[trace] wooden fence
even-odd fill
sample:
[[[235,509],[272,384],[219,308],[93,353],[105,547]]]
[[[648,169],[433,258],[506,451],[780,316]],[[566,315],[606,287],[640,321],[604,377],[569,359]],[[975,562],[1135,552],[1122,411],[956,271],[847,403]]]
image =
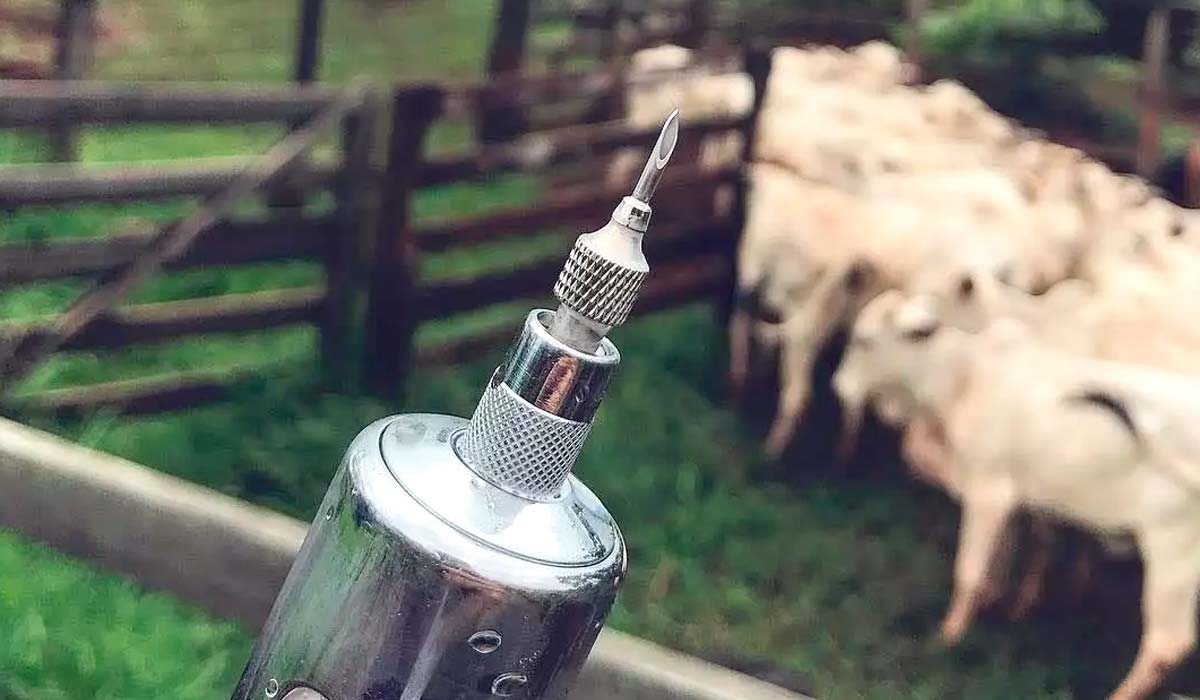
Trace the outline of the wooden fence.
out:
[[[354,251],[366,215],[365,198],[370,189],[370,157],[378,111],[370,89],[332,90],[320,88],[249,90],[151,86],[123,87],[92,83],[18,82],[0,83],[0,128],[158,123],[300,124],[261,157],[195,165],[15,166],[0,169],[0,209],[9,212],[36,205],[72,206],[188,197],[200,199],[194,212],[175,222],[81,239],[0,244],[0,289],[60,279],[91,277],[95,282],[62,314],[48,319],[4,325],[0,343],[0,391],[10,388],[36,366],[58,351],[90,351],[168,343],[193,335],[307,324],[320,328],[322,353],[331,369],[346,366],[348,355],[350,291]],[[300,259],[320,262],[327,282],[319,287],[125,306],[121,303],[161,269],[176,270]],[[22,399],[28,406],[80,413],[103,406],[119,406],[133,413],[153,413],[218,398],[233,380],[228,373],[191,373],[57,390]],[[237,216],[238,206],[281,187],[312,192],[331,189],[337,202],[330,214],[312,215],[299,208],[271,210],[256,219]],[[315,142],[337,129],[343,140],[336,162],[315,164],[306,157]]]
[[[86,77],[94,60],[97,41],[104,35],[104,28],[97,14],[98,0],[58,0],[57,14],[35,9],[0,5],[0,26],[10,31],[18,40],[19,51],[17,55],[0,56],[0,79],[43,79],[78,80]],[[76,133],[65,125],[46,131],[52,157],[59,161],[70,161],[75,159],[77,147]],[[52,50],[45,60],[38,60],[28,48],[35,43],[48,43]]]
[[[0,392],[56,351],[97,350],[169,342],[185,336],[312,323],[321,329],[322,351],[329,368],[365,366],[368,386],[385,393],[402,385],[409,367],[452,364],[497,351],[514,333],[511,319],[438,344],[414,344],[420,325],[512,301],[545,301],[571,237],[602,224],[627,187],[596,186],[610,156],[625,148],[647,149],[658,129],[634,129],[615,121],[577,125],[579,108],[619,97],[627,82],[617,67],[533,77],[502,76],[481,85],[408,85],[392,92],[388,138],[375,138],[383,113],[369,91],[304,87],[263,91],[27,82],[0,84],[0,129],[138,123],[273,123],[297,127],[262,159],[174,167],[155,165],[90,168],[23,166],[0,170],[0,208],[146,200],[182,196],[206,199],[195,215],[169,226],[81,241],[0,245],[0,289],[59,278],[98,276],[97,285],[61,317],[9,327],[0,343]],[[655,271],[636,310],[642,313],[704,298],[729,300],[734,254],[743,208],[740,167],[713,172],[687,161],[673,163],[655,200],[656,222],[646,250]],[[313,260],[325,266],[327,284],[319,288],[127,306],[118,303],[156,270],[254,263],[282,259]],[[109,405],[145,413],[188,406],[223,397],[231,378],[198,372],[150,381],[131,381],[46,392],[30,404],[73,413]],[[421,220],[412,213],[415,198],[436,198],[449,189],[521,173],[544,184],[568,172],[585,173],[592,183],[582,188],[551,187],[539,202],[440,221]],[[547,258],[469,279],[431,279],[422,273],[424,257],[550,232],[562,234],[562,249]],[[498,109],[520,117],[509,133],[486,135],[470,151],[447,154],[430,151],[429,130],[442,121],[486,123],[482,115]],[[270,194],[282,186],[294,192],[334,191],[338,205],[331,215],[311,215],[296,207],[275,207],[265,220],[242,220],[230,214],[236,200]],[[1147,31],[1146,101],[1159,113],[1192,111],[1192,101],[1166,98],[1153,69],[1163,31],[1161,18]],[[746,116],[700,123],[685,119],[683,143],[735,130],[750,138],[758,105]],[[304,158],[319,132],[341,126],[343,146],[335,163]],[[768,50],[752,48],[739,56],[762,94],[770,64]],[[712,194],[722,187],[736,192],[732,208],[716,210]],[[371,144],[387,142],[383,166],[372,168]],[[360,293],[365,295],[363,324],[355,324],[350,314]],[[348,357],[350,347],[364,347],[364,363]],[[362,329],[362,346],[354,342],[354,328]],[[368,250],[369,267],[355,253]]]
[[[384,392],[401,384],[410,359],[423,366],[457,363],[499,349],[515,332],[511,320],[444,344],[413,350],[413,337],[419,324],[515,300],[547,300],[569,242],[579,233],[599,227],[632,184],[559,190],[543,202],[445,222],[417,224],[411,214],[411,200],[417,192],[519,172],[551,178],[567,169],[583,169],[597,179],[614,153],[623,148],[635,148],[645,155],[660,129],[633,129],[619,122],[535,129],[502,143],[485,143],[472,153],[450,156],[425,156],[424,136],[439,117],[474,121],[482,109],[500,104],[517,110],[544,103],[548,90],[563,101],[587,99],[615,88],[603,71],[588,79],[510,80],[469,87],[424,86],[402,90],[395,96],[391,142],[381,191],[388,193],[381,211],[367,315],[367,364],[371,386]],[[741,228],[741,165],[718,171],[707,170],[694,160],[676,161],[670,166],[654,201],[654,232],[647,237],[646,253],[654,270],[634,310],[638,314],[703,299],[723,301],[730,296],[736,237]],[[549,232],[562,231],[563,249],[543,260],[467,280],[421,282],[420,263],[423,254],[466,249],[497,241]],[[735,131],[749,138],[758,108],[731,120],[685,121],[680,143]],[[769,66],[761,52],[749,52],[746,61],[757,68],[754,78],[762,91]],[[734,191],[734,206],[724,211],[714,207],[714,193],[723,187]]]
[[[427,136],[439,120],[472,121],[484,105],[509,104],[523,109],[544,101],[548,89],[566,100],[583,98],[612,87],[604,76],[559,85],[537,80],[462,86],[414,85],[393,92],[385,166],[373,168],[371,149],[383,111],[369,91],[316,88],[253,90],[20,82],[0,83],[0,129],[140,123],[301,123],[263,157],[184,165],[16,166],[0,169],[0,210],[193,197],[202,199],[195,213],[164,226],[79,240],[0,244],[0,290],[66,278],[95,277],[91,289],[58,317],[0,326],[0,393],[58,351],[93,351],[168,343],[190,336],[312,324],[321,330],[321,350],[329,369],[365,366],[368,385],[381,393],[396,391],[410,366],[447,365],[497,352],[515,331],[511,320],[415,350],[414,337],[421,324],[515,300],[550,301],[549,293],[572,237],[602,225],[632,183],[552,190],[538,202],[445,221],[416,220],[412,200],[514,174],[547,182],[563,171],[587,171],[597,181],[613,154],[622,149],[648,150],[659,129],[636,129],[619,122],[538,129],[509,140],[450,154],[430,153]],[[740,228],[740,166],[711,171],[684,157],[673,163],[655,198],[655,224],[646,252],[655,270],[636,309],[645,312],[703,299],[729,298],[736,235]],[[244,376],[196,371],[167,376],[60,389],[19,397],[24,408],[77,414],[107,406],[139,414],[179,409],[223,398]],[[321,262],[327,282],[321,287],[122,306],[121,301],[158,271],[250,264],[285,259]],[[550,232],[561,234],[562,250],[515,268],[467,279],[429,280],[422,272],[422,257]],[[332,214],[308,215],[303,208],[269,208],[266,218],[246,219],[234,215],[235,203],[257,198],[272,202],[280,187],[304,195],[332,189],[338,201]],[[683,143],[731,131],[749,134],[754,113],[730,119],[685,123]],[[343,146],[335,163],[304,158],[319,134],[341,125]],[[347,356],[358,327],[364,328],[365,363]],[[365,320],[360,327],[349,315],[360,292],[365,294]],[[713,194],[723,188],[734,194],[733,206],[717,211]],[[759,82],[765,84],[767,66],[759,52]],[[356,254],[370,248],[366,261]]]

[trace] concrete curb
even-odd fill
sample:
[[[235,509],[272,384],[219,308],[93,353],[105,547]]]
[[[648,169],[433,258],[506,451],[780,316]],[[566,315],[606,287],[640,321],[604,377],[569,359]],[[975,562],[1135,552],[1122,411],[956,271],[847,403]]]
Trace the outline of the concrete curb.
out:
[[[11,421],[0,419],[0,526],[131,577],[147,587],[168,591],[222,616],[239,620],[255,630],[262,624],[308,527],[299,521],[161,473],[141,465],[89,449]],[[802,696],[736,672],[621,633],[605,631],[585,667],[571,700],[806,700]]]

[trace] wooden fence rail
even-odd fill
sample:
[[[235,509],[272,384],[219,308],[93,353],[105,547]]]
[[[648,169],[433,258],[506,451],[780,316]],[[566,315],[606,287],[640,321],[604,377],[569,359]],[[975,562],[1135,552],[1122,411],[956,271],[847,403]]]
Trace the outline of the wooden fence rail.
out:
[[[315,325],[320,329],[321,351],[331,376],[344,371],[352,334],[348,312],[353,305],[351,280],[367,216],[366,199],[372,187],[371,154],[378,113],[373,90],[363,87],[335,91],[319,88],[256,91],[223,88],[206,92],[194,86],[114,86],[91,83],[0,85],[0,127],[23,128],[42,126],[39,115],[60,112],[59,124],[82,125],[209,120],[215,123],[276,122],[290,131],[262,157],[194,163],[190,166],[132,165],[93,167],[51,165],[0,167],[0,205],[11,211],[34,205],[137,201],[179,196],[199,197],[198,208],[178,221],[79,240],[0,243],[0,289],[73,277],[95,278],[89,289],[57,317],[0,325],[0,385],[10,387],[30,370],[59,351],[100,351],[173,342],[194,335],[241,332],[296,325]],[[122,306],[125,299],[160,271],[247,264],[280,260],[308,260],[320,263],[326,273],[324,286]],[[104,406],[146,412],[179,408],[220,397],[240,374],[203,372],[67,388],[33,396],[17,396],[17,403],[63,412],[82,412]],[[302,208],[272,209],[249,220],[237,214],[240,204],[261,196],[282,183],[308,193],[330,188],[335,204],[331,214],[306,214]],[[312,164],[307,154],[329,132],[342,132],[339,160]]]
[[[179,222],[85,239],[0,244],[0,289],[63,279],[98,277],[99,283],[63,315],[0,326],[3,378],[9,385],[52,352],[102,352],[129,347],[171,343],[192,336],[311,324],[319,326],[326,367],[344,369],[357,364],[347,356],[357,280],[365,278],[365,380],[380,393],[397,390],[411,366],[443,365],[493,352],[513,334],[510,322],[419,349],[413,342],[420,324],[516,300],[546,300],[563,260],[560,254],[468,280],[425,280],[421,258],[509,239],[560,231],[565,251],[570,237],[602,225],[630,184],[554,193],[546,201],[437,222],[414,222],[411,210],[414,197],[437,197],[441,188],[481,182],[507,174],[552,175],[567,166],[604,174],[610,156],[626,148],[646,149],[658,132],[617,122],[546,128],[456,154],[428,155],[425,136],[437,120],[475,115],[502,95],[516,105],[531,104],[550,89],[566,100],[588,98],[622,87],[622,76],[606,73],[579,81],[536,79],[480,85],[409,85],[393,92],[386,164],[377,170],[371,152],[382,111],[371,93],[306,86],[287,90],[176,85],[114,85],[88,82],[0,84],[0,128],[44,128],[48,123],[79,127],[131,123],[293,123],[308,119],[263,157],[192,162],[185,166],[156,164],[101,166],[32,165],[0,168],[0,206],[11,211],[32,206],[143,201],[175,197],[198,198],[200,210]],[[726,295],[731,283],[734,239],[741,226],[728,209],[719,213],[712,205],[721,189],[740,191],[740,165],[709,171],[685,160],[673,165],[655,199],[655,232],[646,245],[655,271],[639,302],[638,313]],[[15,397],[26,408],[80,415],[106,406],[138,414],[178,409],[218,399],[254,371],[197,371],[67,388]],[[118,302],[155,272],[281,260],[312,260],[323,264],[327,278],[321,287],[122,306]],[[305,214],[299,208],[269,209],[266,218],[246,220],[232,215],[233,204],[282,184],[307,195],[316,190],[331,190],[336,204],[331,214]],[[748,134],[754,114],[687,123],[681,138],[692,140],[733,131]],[[306,155],[317,133],[339,123],[342,136],[339,160],[315,162]],[[357,257],[367,244],[363,223],[373,220],[370,267]]]
[[[336,234],[335,221],[330,217],[308,217],[286,215],[263,221],[224,221],[214,226],[190,248],[177,258],[166,263],[166,270],[177,270],[216,266],[227,266],[281,260],[321,260],[324,252],[323,241]],[[0,246],[0,289],[40,281],[95,275],[115,267],[143,250],[153,237],[152,232],[139,231],[92,239],[8,244]]]
[[[271,86],[216,87],[205,85],[170,83],[116,84],[86,81],[0,81],[0,128],[45,126],[55,124],[82,125],[120,124],[135,122],[176,123],[227,123],[284,122],[308,119],[337,101],[344,90],[325,87],[282,88]]]
[[[522,133],[508,141],[488,142],[469,153],[440,156],[424,156],[424,137],[433,123],[446,114],[487,108],[493,86],[447,86],[427,85],[400,91],[394,100],[387,172],[381,177],[381,190],[388,193],[380,213],[367,308],[366,381],[377,392],[390,392],[402,385],[409,365],[460,361],[495,347],[512,336],[512,326],[492,328],[436,346],[416,349],[414,341],[419,324],[511,301],[547,298],[562,264],[561,254],[511,269],[466,280],[423,281],[421,271],[422,256],[556,230],[573,236],[600,226],[629,187],[601,187],[555,196],[536,204],[418,226],[411,218],[411,200],[420,190],[484,180],[506,173],[551,174],[566,165],[581,165],[601,175],[609,156],[625,148],[645,149],[657,137],[659,128],[633,128],[622,122],[577,125]],[[719,187],[735,188],[741,168],[707,172],[694,165],[674,163],[655,199],[656,233],[647,241],[647,252],[658,278],[661,265],[683,264],[664,278],[672,283],[669,288],[650,282],[638,309],[652,309],[723,295],[731,281],[734,240],[741,225],[728,214],[716,214],[710,206]],[[737,117],[686,122],[680,139],[693,140],[730,132],[747,133],[756,116],[751,114]],[[526,95],[557,84],[536,78],[526,85],[505,85],[506,95]],[[693,267],[690,262],[715,252],[722,272],[714,275],[712,265]],[[585,89],[604,90],[621,83],[603,73]]]
[[[125,164],[109,166],[80,166],[65,164],[11,166],[0,170],[0,209],[32,205],[62,205],[95,202],[115,202],[182,197],[212,197],[227,189],[248,173],[258,173],[265,187],[284,186],[308,189],[325,187],[331,184],[337,172],[335,168],[311,163],[293,164],[281,169],[266,158],[226,158],[188,164]]]

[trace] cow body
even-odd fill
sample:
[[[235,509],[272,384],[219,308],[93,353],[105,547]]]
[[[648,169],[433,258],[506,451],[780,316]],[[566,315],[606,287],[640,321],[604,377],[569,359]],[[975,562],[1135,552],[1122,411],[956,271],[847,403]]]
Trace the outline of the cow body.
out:
[[[1126,700],[1146,697],[1194,646],[1197,595],[1200,585],[1200,442],[1191,437],[1191,427],[1200,415],[1200,380],[1161,370],[1085,358],[1047,348],[1019,324],[998,322],[977,335],[942,326],[929,300],[888,292],[870,303],[856,323],[849,351],[834,381],[841,395],[863,397],[889,392],[905,394],[920,417],[939,423],[941,446],[931,450],[925,476],[955,496],[963,508],[952,602],[942,627],[942,637],[951,642],[963,636],[990,582],[989,571],[1012,515],[1019,507],[1073,522],[1104,536],[1132,535],[1146,564],[1143,641],[1132,670],[1112,698]]]

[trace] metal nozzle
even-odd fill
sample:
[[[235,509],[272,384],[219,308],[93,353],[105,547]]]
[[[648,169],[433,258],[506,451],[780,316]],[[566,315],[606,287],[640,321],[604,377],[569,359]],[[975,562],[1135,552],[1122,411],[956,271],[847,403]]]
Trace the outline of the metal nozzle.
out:
[[[608,224],[599,230],[582,236],[577,240],[553,290],[561,303],[549,330],[552,336],[583,352],[593,352],[612,327],[625,323],[649,268],[642,250],[642,238],[648,227],[651,213],[649,202],[678,141],[680,113],[676,109],[668,117],[633,192],[618,204]]]
[[[679,132],[679,112],[677,108],[668,116],[653,150],[634,188],[631,197],[645,203],[649,203],[677,143]]]

